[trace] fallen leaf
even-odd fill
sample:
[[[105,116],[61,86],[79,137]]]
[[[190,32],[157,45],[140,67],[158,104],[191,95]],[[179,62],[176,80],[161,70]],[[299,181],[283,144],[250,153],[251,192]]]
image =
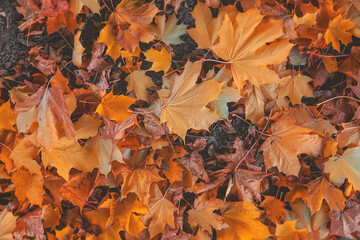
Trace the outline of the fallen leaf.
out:
[[[311,86],[307,83],[313,80],[309,77],[305,75],[301,75],[299,72],[296,76],[294,72],[294,75],[289,76],[282,78],[277,91],[278,97],[281,98],[287,96],[289,97],[292,104],[300,104],[301,102],[302,97],[314,97],[313,92],[313,88],[312,90]]]
[[[124,95],[113,95],[112,91],[104,97],[101,102],[98,106],[96,110],[96,113],[107,118],[107,119],[112,120],[118,122],[124,121],[132,115],[128,110],[128,108],[137,100]]]
[[[242,88],[246,80],[258,87],[263,84],[267,84],[271,83],[280,82],[280,77],[266,66],[272,64],[278,64],[286,60],[288,54],[293,45],[289,43],[287,39],[274,41],[283,35],[283,25],[282,21],[272,19],[266,22],[262,21],[264,16],[260,15],[260,11],[254,8],[242,13],[237,13],[235,22],[231,21],[228,14],[226,13],[219,32],[220,39],[219,43],[211,47],[215,54],[225,60],[230,62],[233,76],[237,88]],[[271,44],[267,45],[270,41]]]
[[[296,229],[295,225],[297,220],[293,220],[295,221],[287,221],[280,225],[277,225],[276,229],[276,233],[277,239],[281,240],[296,239],[304,239],[305,237],[308,233],[306,229]]]
[[[31,237],[42,240],[46,240],[46,236],[44,234],[44,229],[42,223],[42,208],[40,208],[34,211],[30,212],[29,211],[26,215],[19,217],[16,223],[16,227],[14,231],[14,235],[16,239],[24,239],[24,236]]]
[[[16,114],[15,114],[13,109],[11,109],[11,106],[10,101],[6,101],[8,102],[2,104],[0,107],[0,114],[1,118],[0,125],[0,129],[2,129],[15,130],[14,126],[16,122]]]
[[[352,42],[352,34],[350,30],[352,30],[355,26],[355,24],[350,20],[352,19],[343,19],[343,16],[340,14],[330,21],[329,26],[327,30],[324,35],[325,40],[326,44],[328,44],[332,43],[333,48],[337,50],[338,51],[340,51],[340,41],[345,45],[346,45]]]
[[[358,161],[360,154],[360,147],[356,147],[354,148],[350,148],[345,150],[342,156],[336,156],[330,159],[324,165],[324,172],[330,174],[329,179],[332,182],[337,186],[343,185],[346,177],[349,182],[353,185],[356,190],[360,190],[360,162]]]
[[[186,25],[182,24],[177,25],[178,20],[177,19],[174,15],[170,15],[166,22],[166,16],[164,15],[159,15],[155,17],[155,22],[157,26],[155,36],[155,38],[162,41],[166,44],[168,45],[173,44],[180,44],[184,42],[180,38],[181,35],[185,34],[185,30],[184,32],[183,29],[186,29]]]
[[[298,154],[305,153],[309,155],[317,156],[321,154],[321,146],[322,138],[311,129],[304,127],[295,125],[295,121],[294,117],[284,116],[271,125],[271,134],[262,145],[260,149],[263,150],[263,153],[266,169],[276,166],[279,170],[287,175],[293,175],[298,176],[300,169],[300,163],[297,157]]]
[[[285,209],[285,205],[283,202],[276,198],[271,196],[263,196],[265,197],[264,201],[258,206],[264,208],[267,214],[267,216],[272,222],[276,224],[285,222],[284,221]]]
[[[76,16],[82,10],[83,6],[87,6],[93,13],[97,13],[100,14],[100,6],[98,2],[98,0],[71,0],[70,3],[70,9]]]
[[[152,48],[151,49],[144,53],[145,57],[148,62],[152,62],[152,65],[149,70],[151,70],[157,72],[162,71],[165,73],[167,72],[171,65],[171,62],[172,58],[169,52],[164,48],[161,49],[161,51],[158,51]]]
[[[1,213],[0,218],[0,232],[1,240],[13,240],[13,231],[15,230],[17,218],[8,210],[6,209]]]
[[[74,65],[80,68],[82,67],[82,59],[83,53],[85,50],[85,49],[82,45],[80,41],[80,38],[82,31],[79,30],[74,36],[74,48],[73,50],[72,61]]]
[[[229,203],[228,207],[223,210],[221,215],[223,218],[225,223],[229,225],[229,228],[217,231],[217,239],[221,240],[234,239],[244,240],[257,239],[265,239],[271,235],[266,225],[263,225],[258,219],[261,213],[259,209],[252,204],[245,201],[239,202]]]
[[[152,81],[152,80],[149,76],[145,75],[146,71],[140,70],[132,72],[125,79],[128,83],[127,89],[127,93],[134,91],[135,94],[138,99],[149,102],[149,94],[147,89],[149,89],[153,87],[155,87],[155,85]]]
[[[170,131],[177,134],[185,140],[186,131],[190,128],[197,129],[207,129],[209,125],[218,119],[217,113],[206,107],[209,102],[216,100],[221,91],[222,85],[214,80],[209,80],[200,84],[196,84],[197,79],[201,69],[202,62],[200,61],[195,63],[188,62],[185,66],[184,72],[179,76],[176,77],[173,87],[171,89],[171,95],[166,98],[162,98],[163,106],[160,119],[161,123],[166,122]]]

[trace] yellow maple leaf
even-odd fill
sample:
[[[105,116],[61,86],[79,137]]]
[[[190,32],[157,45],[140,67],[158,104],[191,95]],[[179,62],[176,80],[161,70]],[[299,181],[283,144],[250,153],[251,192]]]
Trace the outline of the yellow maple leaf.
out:
[[[170,67],[172,58],[169,52],[164,48],[161,49],[161,51],[158,51],[152,48],[151,49],[144,53],[146,60],[153,63],[150,69],[148,69],[156,72],[163,71],[166,73]]]
[[[209,48],[214,45],[219,35],[218,30],[220,29],[222,21],[224,17],[225,12],[223,8],[220,8],[217,18],[213,18],[210,8],[205,5],[205,3],[199,2],[191,13],[195,21],[196,28],[189,29],[185,31],[195,40],[195,41],[200,49]]]
[[[70,9],[76,16],[82,10],[83,6],[87,6],[93,13],[99,13],[100,15],[100,6],[98,2],[98,0],[71,0],[70,3]]]
[[[263,196],[265,197],[264,201],[258,206],[264,208],[267,214],[267,218],[268,218],[274,223],[281,223],[284,221],[285,209],[285,205],[283,202],[276,198],[271,196]]]
[[[222,240],[235,239],[244,240],[265,239],[270,236],[267,226],[262,224],[258,219],[261,213],[259,209],[252,204],[245,201],[230,203],[223,213],[224,222],[229,225],[229,228],[217,231],[217,239]]]
[[[308,192],[303,197],[304,200],[309,207],[313,214],[314,213],[320,210],[324,199],[327,202],[331,210],[340,211],[344,209],[346,200],[343,194],[343,192],[327,181],[327,179],[323,177],[320,177],[308,183]]]
[[[222,85],[214,80],[209,80],[199,84],[195,84],[200,73],[202,62],[200,61],[193,63],[189,62],[185,65],[185,69],[181,76],[176,76],[174,84],[171,90],[171,96],[162,98],[163,105],[160,119],[161,123],[166,122],[170,131],[177,134],[185,140],[186,131],[190,128],[197,129],[206,129],[214,122],[220,118],[216,113],[216,112],[206,107],[209,102],[216,100],[221,91]]]
[[[16,115],[11,107],[10,100],[5,103],[3,103],[0,107],[0,114],[1,118],[0,123],[0,130],[3,129],[14,130],[16,129],[12,126],[15,125],[16,119]]]
[[[102,116],[106,117],[107,119],[119,122],[123,121],[128,118],[133,114],[128,111],[128,108],[137,100],[123,95],[113,95],[112,91],[104,97],[101,102],[98,106],[96,110],[97,113]]]
[[[295,126],[295,118],[290,116],[283,116],[276,122],[271,125],[271,135],[263,144],[260,149],[263,150],[264,160],[266,169],[277,166],[279,170],[287,175],[293,175],[298,176],[301,167],[297,155],[303,153],[310,155],[321,155],[321,144],[322,140],[320,136],[311,129],[301,126]]]
[[[352,19],[343,19],[343,16],[340,14],[330,21],[329,26],[327,30],[324,35],[325,40],[326,44],[328,44],[332,43],[333,48],[339,51],[340,51],[340,41],[345,45],[346,45],[352,42],[352,34],[350,30],[352,30],[355,26],[355,24],[350,20]]]
[[[149,76],[145,75],[146,71],[140,70],[132,72],[124,80],[128,82],[127,91],[128,93],[132,91],[134,91],[135,94],[137,98],[145,101],[149,101],[149,95],[147,91],[147,89],[152,88],[150,87],[155,87],[155,85],[152,81],[152,80]]]
[[[280,82],[280,78],[274,71],[269,69],[266,65],[273,64],[278,64],[286,60],[288,54],[293,45],[285,39],[278,41],[274,41],[283,35],[283,21],[271,19],[268,21],[262,21],[264,16],[260,15],[260,11],[254,8],[242,13],[238,13],[233,23],[226,12],[222,25],[219,31],[220,40],[219,43],[211,47],[215,54],[225,60],[230,62],[233,77],[238,88],[241,88],[247,79],[253,84],[258,87],[263,84]]]
[[[279,225],[277,225],[276,229],[276,233],[277,239],[281,240],[298,239],[304,239],[306,236],[308,232],[307,229],[301,229],[299,230],[295,228],[296,220],[293,221],[287,221],[283,224]]]
[[[301,75],[299,72],[297,75],[285,76],[287,77],[282,78],[277,91],[279,99],[284,97],[287,96],[289,97],[292,104],[300,104],[303,96],[308,97],[314,97],[313,92],[313,88],[312,90],[311,86],[307,83],[313,80],[309,77],[305,75]]]
[[[360,163],[359,159],[360,155],[360,147],[356,147],[354,148],[346,149],[342,156],[336,156],[332,158],[324,164],[324,172],[331,174],[330,175],[329,180],[338,186],[342,185],[346,177],[356,190],[360,190]]]
[[[13,240],[14,238],[12,233],[15,230],[17,217],[14,216],[11,212],[6,209],[1,213],[0,218],[0,232],[1,240]]]

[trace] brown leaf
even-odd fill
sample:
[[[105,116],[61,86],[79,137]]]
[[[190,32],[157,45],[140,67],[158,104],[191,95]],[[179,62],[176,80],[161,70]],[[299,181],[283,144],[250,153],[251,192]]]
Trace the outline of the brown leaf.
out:
[[[24,239],[23,236],[31,237],[42,240],[45,240],[46,238],[44,234],[44,229],[42,223],[42,208],[40,208],[36,210],[35,211],[29,212],[25,215],[19,218],[18,218],[14,232],[14,235],[16,239]]]

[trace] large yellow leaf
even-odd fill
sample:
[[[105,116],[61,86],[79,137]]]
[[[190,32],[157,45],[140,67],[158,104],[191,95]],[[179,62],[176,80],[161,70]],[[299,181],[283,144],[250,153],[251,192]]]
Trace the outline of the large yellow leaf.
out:
[[[162,123],[167,121],[167,125],[170,131],[177,134],[184,139],[187,131],[189,128],[198,129],[206,129],[214,122],[219,119],[219,118],[215,111],[209,109],[205,106],[210,102],[217,99],[221,91],[222,85],[214,80],[209,80],[199,84],[195,84],[200,73],[202,62],[200,61],[193,63],[189,62],[185,65],[185,69],[181,76],[176,76],[175,81],[171,89],[171,94],[168,98],[162,97],[163,105],[160,120]]]
[[[269,21],[262,21],[264,16],[260,15],[260,11],[256,9],[251,9],[243,13],[238,13],[234,22],[231,21],[229,16],[226,12],[223,23],[219,31],[220,40],[219,43],[211,47],[215,54],[225,60],[230,62],[233,76],[237,87],[241,89],[247,79],[253,84],[258,87],[263,84],[269,83],[280,82],[280,78],[274,71],[269,69],[266,65],[273,64],[278,64],[286,60],[288,54],[293,45],[289,43],[286,39],[274,42],[272,42],[283,35],[283,24],[281,20],[270,19]]]
[[[324,164],[324,171],[330,174],[329,180],[338,186],[342,185],[346,177],[356,190],[360,190],[360,160],[359,162],[360,154],[360,147],[356,147],[345,150],[342,156],[336,156],[332,158]]]
[[[54,149],[42,151],[43,162],[45,167],[48,166],[53,166],[57,168],[58,174],[68,181],[69,179],[69,171],[73,168],[80,170],[84,172],[91,172],[94,168],[98,167],[98,163],[97,158],[92,151],[87,148],[83,147],[78,143],[64,138],[62,138]]]
[[[228,224],[229,228],[217,231],[217,239],[222,240],[236,239],[241,240],[246,240],[265,239],[270,236],[267,226],[262,224],[258,219],[261,213],[259,209],[252,204],[245,201],[239,202],[229,203],[229,205],[222,215],[224,219],[224,222]]]
[[[57,87],[46,88],[43,86],[26,101],[16,104],[15,111],[18,114],[17,119],[17,127],[20,132],[28,133],[34,124],[37,123],[38,125],[36,136],[37,145],[39,145],[44,148],[50,150],[57,144],[59,137],[59,132],[63,132],[66,137],[71,139],[75,137],[75,130],[67,109],[63,93],[61,89]]]
[[[196,28],[189,29],[185,31],[195,40],[195,41],[200,49],[209,48],[213,45],[218,38],[219,35],[218,30],[220,29],[223,18],[225,12],[223,8],[220,8],[217,18],[214,18],[213,19],[211,9],[204,4],[206,3],[198,2],[194,9],[191,13],[195,20],[195,24]]]
[[[322,205],[323,200],[325,200],[332,211],[333,210],[340,211],[344,209],[346,200],[344,196],[342,191],[338,189],[330,183],[324,177],[320,177],[308,183],[309,190],[303,198],[304,200],[311,210],[313,214],[314,213],[320,210]]]
[[[295,226],[297,220],[293,220],[295,221],[287,221],[284,223],[280,225],[277,225],[276,230],[276,235],[278,240],[282,240],[299,239],[304,239],[306,236],[308,232],[307,229],[296,229]]]
[[[12,233],[15,230],[17,217],[14,216],[11,212],[6,209],[1,213],[0,218],[0,240],[13,240],[14,238]]]
[[[128,118],[132,115],[128,110],[131,104],[132,104],[137,100],[123,95],[113,95],[112,91],[104,97],[101,102],[98,106],[96,110],[97,113],[102,116],[106,117],[107,119],[119,122],[123,121]]]
[[[147,61],[152,62],[152,65],[150,69],[148,69],[156,72],[163,71],[166,73],[170,67],[172,58],[169,52],[164,48],[161,49],[161,51],[158,51],[152,48],[145,53],[144,54],[145,56]]]
[[[309,155],[321,155],[321,144],[322,140],[320,136],[311,129],[304,127],[295,125],[295,118],[290,116],[283,116],[276,122],[271,125],[271,135],[263,144],[260,149],[263,150],[264,161],[266,169],[276,166],[279,170],[287,175],[293,175],[298,176],[300,169],[300,163],[297,157],[298,154],[305,153]]]
[[[137,98],[145,101],[149,101],[149,95],[147,89],[152,88],[150,87],[155,87],[155,85],[152,81],[152,80],[149,76],[145,75],[146,71],[140,70],[132,72],[124,80],[128,82],[127,91],[128,93],[132,91],[134,91],[135,94]]]

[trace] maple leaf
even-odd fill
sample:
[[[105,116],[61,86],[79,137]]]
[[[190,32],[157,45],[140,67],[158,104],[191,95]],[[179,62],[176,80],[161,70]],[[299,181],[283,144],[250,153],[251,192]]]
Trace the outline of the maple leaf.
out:
[[[180,44],[184,42],[180,38],[181,35],[185,34],[185,30],[184,32],[183,29],[186,29],[186,25],[182,24],[177,25],[178,20],[177,19],[174,15],[169,16],[169,17],[166,22],[166,16],[164,15],[159,15],[155,17],[155,22],[157,26],[155,36],[155,38],[160,40],[166,44],[168,45],[173,44]]]
[[[46,150],[42,151],[43,157],[43,162],[44,166],[53,166],[57,168],[58,174],[68,181],[69,179],[69,171],[73,168],[80,170],[84,172],[91,172],[94,168],[98,167],[98,161],[96,156],[93,152],[86,148],[81,146],[79,143],[69,140],[65,138],[61,138],[57,146],[51,150]],[[86,159],[86,161],[83,160]]]
[[[71,0],[70,3],[70,9],[76,16],[82,10],[83,6],[87,6],[93,13],[97,13],[100,14],[100,6],[97,0]]]
[[[259,221],[257,219],[260,217],[261,211],[252,204],[245,201],[239,202],[229,203],[228,207],[223,210],[221,215],[225,223],[229,225],[229,228],[217,231],[217,239],[221,240],[230,239],[248,240],[255,239],[265,239],[270,236],[268,228]]]
[[[301,167],[297,155],[301,153],[305,153],[309,155],[321,155],[321,137],[317,134],[312,131],[314,130],[304,127],[295,125],[295,118],[288,116],[283,116],[271,125],[271,134],[262,145],[260,149],[263,150],[265,166],[268,169],[272,167],[277,166],[279,170],[287,175],[293,175],[298,176]]]
[[[48,205],[43,207],[43,220],[42,225],[43,223],[44,228],[48,228],[48,227],[54,230],[57,225],[59,225],[60,220],[61,216],[59,208],[54,208]]]
[[[40,171],[41,168],[34,159],[37,154],[38,154],[39,150],[33,145],[29,139],[25,138],[24,138],[18,142],[11,153],[10,157],[14,162],[15,167],[17,168],[21,168],[22,166],[29,170],[30,173],[42,176],[41,169]]]
[[[189,155],[191,156],[186,156],[180,159],[179,158],[179,163],[180,163],[191,173],[195,176],[205,181],[205,182],[209,182],[211,180],[210,179],[204,167],[204,164],[202,156],[196,152],[193,152]]]
[[[341,190],[338,189],[330,183],[324,177],[320,177],[308,183],[309,188],[307,194],[303,198],[313,213],[320,211],[323,200],[326,200],[331,210],[335,210],[339,211],[344,209],[346,200]]]
[[[99,37],[97,41],[97,43],[102,43],[106,44],[107,47],[106,54],[110,56],[115,60],[119,58],[121,54],[121,47],[117,41],[113,32],[113,27],[109,24],[107,23],[104,28],[100,31]]]
[[[153,184],[151,188],[151,196],[148,204],[150,213],[144,216],[142,220],[144,224],[148,226],[149,233],[151,238],[152,238],[161,233],[165,232],[165,228],[166,224],[175,229],[174,214],[177,210],[174,204],[165,198],[162,193],[157,184]]]
[[[331,222],[330,230],[330,234],[335,235],[341,236],[350,239],[355,239],[353,233],[357,233],[358,234],[360,233],[359,218],[360,204],[356,201],[357,200],[351,199],[346,203],[346,205],[343,211],[337,211],[333,210],[330,214]]]
[[[330,174],[329,178],[331,182],[338,186],[342,185],[346,177],[349,182],[353,185],[356,190],[360,190],[360,162],[358,161],[360,154],[360,147],[356,147],[354,148],[346,149],[342,156],[336,156],[330,159],[324,165],[324,172],[328,173]]]
[[[77,24],[74,14],[72,12],[68,11],[69,12],[61,13],[55,13],[57,14],[53,17],[49,17],[46,23],[48,33],[50,34],[58,30],[60,27],[65,26],[67,27],[70,32],[70,33],[74,34]]]
[[[84,215],[86,218],[90,223],[90,224],[95,225],[99,227],[104,231],[96,237],[99,239],[103,239],[122,240],[119,234],[121,227],[118,221],[116,221],[109,227],[107,227],[107,222],[109,218],[110,214],[110,210],[108,208],[104,208],[100,207],[103,205],[100,205],[98,209],[96,211],[92,211],[84,212]],[[106,205],[107,201],[103,203]],[[64,239],[65,238],[60,238],[60,235],[59,237],[60,239]],[[70,228],[70,234],[71,232],[71,228]],[[57,234],[58,236],[58,231]]]
[[[308,232],[306,229],[296,229],[295,225],[297,220],[293,220],[295,221],[287,221],[284,223],[280,225],[277,225],[276,229],[276,233],[277,239],[281,240],[296,239],[304,239]]]
[[[283,35],[283,26],[282,21],[271,19],[268,22],[262,21],[264,16],[260,15],[260,11],[254,8],[242,13],[238,13],[234,22],[231,21],[228,14],[226,13],[221,27],[219,31],[220,40],[219,43],[211,47],[215,54],[221,58],[231,63],[231,68],[235,83],[238,88],[242,88],[246,80],[258,87],[263,84],[280,82],[280,77],[266,66],[272,64],[278,64],[286,60],[288,54],[293,45],[289,43],[286,39],[280,41],[272,42]],[[267,45],[270,41],[271,44]]]
[[[211,236],[212,232],[212,227],[217,230],[219,230],[230,227],[228,225],[223,223],[223,217],[217,214],[213,213],[215,210],[224,208],[225,202],[219,199],[209,197],[208,194],[203,194],[198,198],[194,201],[194,207],[188,211],[189,217],[189,224],[194,228],[199,225],[201,230],[204,231],[206,230]]]
[[[171,65],[171,61],[172,59],[170,53],[164,48],[161,49],[161,51],[158,51],[152,48],[145,53],[144,54],[147,60],[147,61],[152,62],[152,65],[149,70],[151,70],[157,72],[162,71],[165,73],[167,72]]]
[[[202,62],[200,61],[195,63],[187,62],[184,71],[181,76],[176,76],[174,84],[171,89],[171,94],[168,98],[162,97],[163,107],[161,112],[160,121],[162,123],[167,122],[167,125],[170,131],[177,134],[185,140],[186,130],[190,128],[197,129],[206,129],[219,118],[215,112],[206,107],[209,102],[216,100],[221,91],[222,85],[214,80],[209,80],[199,84],[195,84],[200,73]]]
[[[0,129],[16,130],[15,129],[13,126],[14,126],[16,122],[16,115],[12,109],[11,110],[11,106],[10,101],[6,101],[8,102],[2,104],[0,107],[0,116],[2,116],[1,118],[0,125]]]
[[[128,110],[128,108],[138,99],[134,99],[124,95],[113,95],[113,91],[112,91],[104,97],[101,101],[96,110],[96,112],[100,115],[105,117],[110,120],[112,120],[118,122],[124,121],[132,115]]]
[[[1,240],[13,240],[13,231],[15,230],[17,217],[16,217],[7,209],[5,209],[0,215],[0,232]]]
[[[224,15],[225,11],[222,9],[220,9],[217,18],[213,18],[210,8],[206,6],[203,2],[198,2],[194,9],[191,13],[195,20],[195,24],[196,28],[189,29],[185,31],[195,40],[195,41],[200,49],[209,48],[214,45],[219,35],[218,30],[220,29],[221,25]]]
[[[351,147],[355,147],[359,145],[360,145],[360,128],[359,124],[358,124],[350,122],[348,123],[346,123],[342,124],[343,128],[344,128],[337,136],[338,146],[340,147],[344,147],[346,146]]]
[[[309,86],[308,82],[312,81],[313,79],[305,75],[301,75],[299,72],[297,75],[293,75],[282,78],[277,91],[278,97],[281,98],[288,96],[293,104],[300,104],[303,96],[308,97],[314,97],[313,93],[313,89]]]
[[[115,223],[120,225],[119,230],[124,230],[128,233],[135,236],[142,230],[146,227],[143,224],[140,220],[141,217],[148,213],[147,209],[137,198],[135,194],[128,194],[128,197],[120,201],[112,199],[108,200],[99,206],[99,208],[106,208],[110,210],[110,214],[108,219],[106,223],[107,228],[109,228]]]
[[[113,161],[117,161],[121,163],[125,163],[122,158],[122,155],[116,144],[111,140],[107,140],[103,138],[99,135],[98,135],[86,142],[85,146],[97,156],[99,167],[99,171],[106,176],[111,170],[111,162]]]
[[[164,179],[158,175],[157,171],[153,168],[147,168],[143,169],[141,168],[137,168],[132,171],[127,173],[123,173],[124,182],[123,182],[122,186],[122,190],[121,192],[123,197],[126,197],[128,193],[132,192],[136,194],[139,198],[142,203],[147,204],[150,194],[150,186],[153,182],[157,182]]]
[[[34,123],[38,123],[38,128],[36,134],[36,138],[38,145],[39,145],[46,149],[53,149],[59,138],[59,129],[68,138],[73,139],[75,135],[75,130],[67,109],[64,97],[61,89],[56,87],[46,88],[43,86],[26,101],[16,104],[14,111],[18,114],[16,122],[18,130],[25,133],[29,132]]]
[[[82,210],[88,198],[96,186],[96,182],[95,181],[98,176],[99,175],[97,171],[93,171],[92,173],[82,173],[72,177],[66,184],[64,184],[60,190],[61,194],[63,198],[71,202],[75,205],[80,207]]]
[[[34,211],[30,212],[29,212],[25,215],[18,218],[14,232],[14,235],[16,239],[24,239],[24,236],[31,237],[42,240],[46,240],[46,236],[44,234],[44,229],[42,223],[42,208],[40,208]]]
[[[340,41],[345,45],[346,45],[352,42],[352,33],[349,31],[354,28],[355,24],[350,20],[352,19],[346,19],[344,20],[342,15],[337,15],[334,19],[330,21],[329,26],[327,30],[324,35],[325,40],[326,44],[328,44],[332,43],[333,48],[337,50],[338,51],[340,51]]]
[[[91,137],[95,137],[98,133],[99,125],[100,127],[101,122],[100,120],[90,115],[86,114],[85,114],[79,118],[77,122],[74,123],[74,127],[76,132],[75,134],[75,138],[78,139],[87,139]]]
[[[128,83],[127,89],[127,93],[134,91],[135,94],[137,98],[148,102],[149,100],[149,95],[147,91],[147,89],[152,88],[150,87],[155,87],[155,85],[152,81],[152,80],[149,76],[145,75],[146,71],[140,70],[132,72],[125,79]]]
[[[38,175],[33,175],[28,171],[20,168],[15,171],[11,179],[15,186],[15,194],[21,204],[25,203],[26,199],[28,199],[32,205],[37,205],[41,206],[43,201],[43,195],[45,192],[43,188],[43,177]]]
[[[264,208],[267,214],[267,217],[274,223],[279,224],[277,223],[281,223],[284,221],[285,209],[285,204],[278,199],[274,198],[276,197],[268,196],[263,196],[265,197],[264,201],[258,206]]]
[[[114,31],[115,39],[118,44],[122,47],[128,50],[133,53],[137,47],[139,41],[147,42],[153,39],[153,35],[150,30],[150,24],[158,10],[153,3],[140,4],[140,2],[129,0],[123,0],[116,7],[115,11],[111,13],[107,22],[108,29],[105,31],[101,30],[99,38],[104,39],[106,44],[108,40],[113,41],[113,39],[106,39],[105,35],[109,34],[110,31]]]

